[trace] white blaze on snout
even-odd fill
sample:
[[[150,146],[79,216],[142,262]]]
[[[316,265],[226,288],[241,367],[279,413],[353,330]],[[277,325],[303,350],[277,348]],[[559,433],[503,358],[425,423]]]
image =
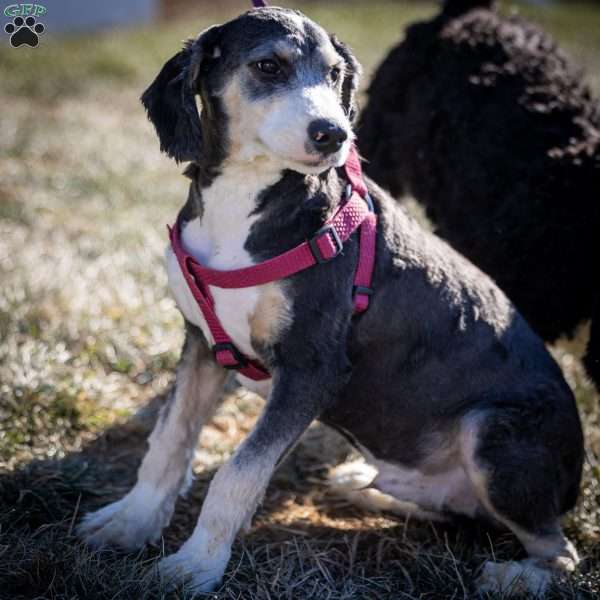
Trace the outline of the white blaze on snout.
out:
[[[264,102],[268,105],[263,119],[258,128],[258,137],[270,152],[285,160],[301,163],[327,166],[339,166],[344,163],[347,157],[352,137],[351,125],[341,105],[336,91],[326,84],[321,84],[308,87],[295,88],[286,93],[277,95]],[[310,151],[311,141],[308,135],[308,127],[313,121],[323,119],[344,129],[348,135],[348,140],[337,153],[328,157],[329,161],[325,164],[325,159],[317,153]]]

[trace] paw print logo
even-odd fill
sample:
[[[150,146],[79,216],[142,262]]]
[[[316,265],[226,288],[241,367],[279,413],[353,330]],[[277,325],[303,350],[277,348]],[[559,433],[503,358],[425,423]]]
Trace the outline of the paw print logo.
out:
[[[24,19],[20,16],[14,18],[12,23],[7,23],[4,28],[5,32],[10,35],[10,43],[14,48],[24,45],[35,47],[39,44],[39,35],[43,34],[45,30],[45,26],[41,23],[36,21],[35,17],[31,16]]]

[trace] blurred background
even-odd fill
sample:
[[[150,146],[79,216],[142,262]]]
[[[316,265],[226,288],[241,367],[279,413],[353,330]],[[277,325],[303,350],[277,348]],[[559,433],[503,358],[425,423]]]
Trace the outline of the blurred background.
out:
[[[104,503],[125,492],[131,481],[155,408],[170,386],[182,339],[182,320],[167,290],[163,261],[167,224],[173,221],[188,191],[179,167],[160,154],[157,140],[138,99],[166,60],[180,49],[181,41],[216,22],[222,22],[249,8],[250,2],[231,0],[147,0],[88,2],[69,0],[45,0],[46,12],[35,17],[46,26],[38,47],[10,47],[9,35],[0,31],[0,375],[0,554],[12,547],[0,562],[0,598],[114,598],[153,597],[141,574],[155,554],[99,559],[80,549],[74,554],[73,525],[82,507]],[[467,543],[459,531],[432,534],[429,526],[411,532],[387,518],[335,512],[322,483],[322,473],[349,452],[342,441],[316,426],[282,468],[268,494],[252,534],[233,558],[238,567],[228,583],[244,597],[296,597],[383,597],[418,580],[417,591],[434,594],[460,588],[472,559],[490,545],[484,533]],[[339,0],[326,2],[297,0],[284,5],[299,9],[350,44],[365,68],[363,88],[380,60],[401,37],[406,23],[435,14],[439,7],[432,1]],[[585,71],[590,84],[600,95],[600,1],[522,1],[500,1],[502,12],[517,11],[542,24]],[[194,464],[199,483],[167,534],[167,546],[178,543],[188,530],[213,469],[228,457],[255,419],[261,404],[253,395],[235,389],[202,436]],[[587,335],[584,329],[575,340],[563,340],[552,349],[576,392],[584,420],[591,456],[600,456],[600,421],[597,396],[583,375],[578,359]],[[582,504],[570,527],[586,553],[600,561],[598,462],[589,461]],[[424,566],[398,574],[415,554],[423,555]],[[394,565],[397,581],[381,570],[382,560]],[[512,541],[496,540],[499,554]],[[14,19],[10,10],[3,15],[3,26]],[[466,566],[455,566],[462,551]]]

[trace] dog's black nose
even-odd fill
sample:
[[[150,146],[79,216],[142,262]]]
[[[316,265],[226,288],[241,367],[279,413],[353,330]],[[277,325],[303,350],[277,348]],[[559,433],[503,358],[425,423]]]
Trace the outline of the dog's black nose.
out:
[[[339,151],[343,143],[347,140],[348,136],[346,131],[334,123],[323,119],[311,122],[308,128],[308,135],[314,147],[321,153],[327,155]]]

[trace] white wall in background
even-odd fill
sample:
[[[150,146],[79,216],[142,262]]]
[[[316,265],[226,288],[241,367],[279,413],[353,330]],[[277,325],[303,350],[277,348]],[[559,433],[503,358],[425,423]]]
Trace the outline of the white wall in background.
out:
[[[159,0],[38,0],[38,4],[42,4],[47,8],[47,13],[38,19],[46,25],[48,34],[60,32],[67,33],[72,32],[91,31],[105,28],[136,25],[149,22],[157,18],[159,7]]]

